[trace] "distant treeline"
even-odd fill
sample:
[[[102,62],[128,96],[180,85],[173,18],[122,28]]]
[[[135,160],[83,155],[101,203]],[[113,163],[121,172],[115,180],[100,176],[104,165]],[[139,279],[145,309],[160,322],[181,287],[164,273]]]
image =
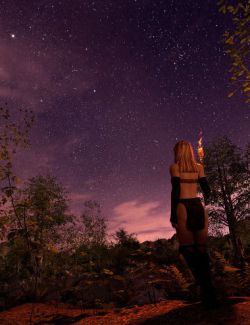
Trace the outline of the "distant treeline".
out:
[[[193,279],[185,263],[178,254],[178,245],[175,236],[168,240],[164,239],[139,243],[135,235],[127,233],[125,229],[118,229],[109,241],[107,234],[107,220],[103,217],[99,203],[93,200],[83,201],[83,210],[78,220],[68,209],[69,200],[64,188],[53,175],[39,175],[32,177],[22,185],[13,171],[16,150],[29,144],[29,131],[34,119],[32,112],[20,111],[21,116],[18,123],[13,121],[7,108],[1,108],[0,113],[1,128],[0,139],[0,179],[1,185],[0,210],[0,308],[4,309],[14,305],[29,301],[61,301],[84,307],[102,306],[106,304],[117,306],[155,302],[163,299],[182,298],[195,294]],[[210,204],[210,230],[213,236],[209,236],[209,244],[215,278],[221,294],[249,294],[250,282],[249,262],[250,258],[249,218],[250,178],[250,144],[243,150],[235,146],[226,136],[206,146],[204,160],[205,168],[212,190],[212,196]],[[220,230],[226,226],[229,230],[229,235],[223,236]]]

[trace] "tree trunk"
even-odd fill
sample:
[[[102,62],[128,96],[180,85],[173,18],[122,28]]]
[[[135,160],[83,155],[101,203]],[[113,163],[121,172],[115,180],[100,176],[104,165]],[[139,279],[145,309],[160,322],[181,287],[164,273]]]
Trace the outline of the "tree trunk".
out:
[[[233,265],[243,267],[245,264],[243,249],[241,244],[241,240],[238,234],[237,233],[237,224],[233,209],[233,205],[230,194],[228,188],[229,188],[228,179],[227,179],[225,171],[224,166],[220,167],[219,163],[218,162],[217,166],[219,177],[221,190],[223,199],[224,207],[228,223],[229,230],[231,242],[232,243],[234,254],[233,261]]]
[[[227,216],[229,228],[231,242],[232,242],[234,253],[233,263],[236,267],[237,266],[243,267],[245,264],[244,254],[242,245],[240,237],[237,233],[236,225],[233,221],[232,218],[233,220],[232,216]]]

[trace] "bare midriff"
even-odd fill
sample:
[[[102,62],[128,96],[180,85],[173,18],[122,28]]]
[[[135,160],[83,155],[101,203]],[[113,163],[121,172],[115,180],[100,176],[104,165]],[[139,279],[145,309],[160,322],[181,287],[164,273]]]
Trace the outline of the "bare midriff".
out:
[[[193,198],[197,197],[197,183],[180,183],[180,198]],[[180,178],[183,179],[193,179],[198,180],[198,173],[196,172],[190,172],[186,173],[182,172],[181,174],[180,172]]]

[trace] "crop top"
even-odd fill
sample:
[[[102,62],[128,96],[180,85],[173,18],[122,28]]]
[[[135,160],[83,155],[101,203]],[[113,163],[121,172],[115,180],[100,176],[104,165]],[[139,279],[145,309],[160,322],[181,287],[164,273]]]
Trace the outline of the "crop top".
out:
[[[171,197],[171,212],[170,221],[173,225],[173,223],[177,223],[177,217],[176,210],[180,195],[180,183],[199,183],[202,190],[205,203],[205,206],[207,203],[211,193],[211,190],[207,181],[207,179],[204,175],[204,177],[200,177],[196,179],[181,179],[180,177],[176,176],[172,176],[171,179],[172,186]]]
[[[180,178],[180,183],[198,183],[199,181],[198,177],[197,179],[186,179]]]

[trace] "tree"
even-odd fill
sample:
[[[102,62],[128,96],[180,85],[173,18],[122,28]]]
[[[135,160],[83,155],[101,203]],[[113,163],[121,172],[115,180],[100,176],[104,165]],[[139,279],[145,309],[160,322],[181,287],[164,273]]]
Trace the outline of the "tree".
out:
[[[248,173],[248,177],[250,177],[250,142],[248,142],[246,146],[245,154],[244,158],[245,160],[246,166]]]
[[[119,245],[123,247],[131,249],[135,249],[139,248],[140,244],[135,235],[136,234],[129,234],[125,229],[121,228],[115,232],[114,236],[113,236],[117,243]]]
[[[8,176],[13,177],[12,180],[15,181],[13,173],[13,156],[17,151],[18,147],[22,147],[25,148],[30,145],[29,138],[29,131],[34,121],[34,116],[33,111],[26,109],[19,109],[19,114],[22,116],[19,116],[18,122],[15,122],[15,118],[10,113],[9,109],[6,107],[0,107],[0,181],[4,181]]]
[[[106,243],[107,231],[107,227],[105,219],[101,214],[100,204],[97,202],[93,200],[89,200],[84,202],[84,207],[85,207],[84,211],[81,216],[81,222],[84,228],[82,233],[83,239],[84,244],[89,247],[92,246],[101,246],[105,244]]]
[[[29,132],[34,120],[34,116],[33,111],[25,109],[19,109],[19,116],[18,122],[15,122],[14,114],[12,115],[7,107],[0,107],[0,182],[1,186],[0,209],[0,239],[3,240],[6,235],[10,220],[7,212],[6,205],[11,205],[15,212],[13,204],[13,194],[19,181],[18,177],[13,173],[13,157],[19,147],[24,148],[28,147],[30,145],[29,138]],[[21,226],[19,216],[15,213],[14,216],[16,222]]]
[[[22,214],[23,224],[26,224],[29,234],[33,241],[38,242],[43,246],[51,244],[57,243],[59,238],[57,232],[57,228],[67,222],[71,221],[71,216],[67,213],[68,207],[67,202],[66,193],[62,185],[58,183],[55,177],[50,175],[44,176],[41,175],[30,178],[26,187],[22,192],[23,197],[21,200],[20,213],[23,208]]]
[[[30,178],[25,184],[24,188],[15,190],[15,193],[11,194],[13,203],[8,212],[10,228],[7,235],[9,251],[6,257],[6,265],[5,270],[8,276],[5,280],[8,284],[12,283],[14,278],[19,285],[25,283],[33,297],[35,299],[43,292],[46,285],[51,277],[59,271],[55,268],[59,260],[55,258],[58,253],[57,245],[60,241],[60,226],[65,224],[71,220],[71,216],[67,214],[67,201],[65,192],[62,186],[57,182],[56,178],[49,175],[45,176],[40,176]]]
[[[218,1],[219,11],[223,13],[227,13],[231,14],[232,20],[232,28],[226,31],[223,35],[223,40],[226,50],[231,59],[232,65],[230,69],[231,75],[230,79],[234,87],[233,91],[229,93],[228,97],[233,96],[239,89],[246,97],[245,102],[250,105],[250,0],[246,0],[238,2],[235,5],[233,1],[223,0]]]
[[[231,240],[233,247],[234,255],[233,259],[235,264],[244,264],[244,258],[238,228],[238,222],[250,216],[249,201],[249,196],[246,195],[246,192],[249,187],[249,179],[247,179],[247,170],[240,149],[231,142],[227,137],[224,137],[215,141],[205,148],[205,153],[204,162],[208,179],[212,189],[211,208],[209,214],[212,223],[219,227],[227,226],[229,230]]]
[[[70,216],[66,213],[68,206],[65,192],[63,188],[56,180],[56,178],[49,175],[45,176],[38,175],[29,179],[24,188],[16,190],[14,195],[12,197],[13,205],[9,208],[8,213],[10,217],[10,224],[12,228],[9,233],[15,234],[13,233],[25,234],[28,246],[35,243],[42,247],[58,242],[58,235],[55,228],[71,220]]]

